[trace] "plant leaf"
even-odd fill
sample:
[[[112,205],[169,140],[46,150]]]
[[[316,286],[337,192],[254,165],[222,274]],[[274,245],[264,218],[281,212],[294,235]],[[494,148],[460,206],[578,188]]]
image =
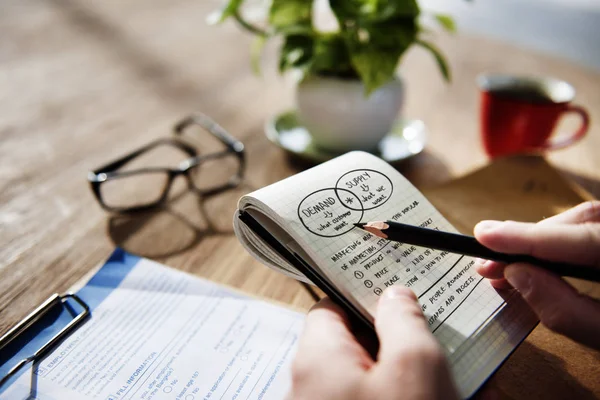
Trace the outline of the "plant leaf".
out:
[[[338,21],[341,26],[351,25],[355,23],[381,21],[385,21],[401,17],[409,17],[413,18],[419,15],[420,11],[416,0],[330,0],[330,6]]]
[[[351,77],[356,77],[345,40],[339,33],[334,34],[320,35],[315,37],[313,61],[311,67],[312,71],[323,74],[333,74],[339,76]]]
[[[383,23],[379,22],[370,25],[362,25],[368,34],[367,40],[361,39],[359,32],[348,37],[348,44],[352,64],[365,84],[366,95],[370,94],[379,87],[383,85],[393,78],[400,58],[415,40],[417,32],[417,27],[414,19],[400,18]]]
[[[255,39],[252,44],[250,51],[251,51],[251,64],[252,70],[256,75],[260,75],[260,66],[261,56],[262,50],[267,40],[266,36],[258,35]]]
[[[456,25],[453,19],[450,15],[442,14],[434,14],[434,17],[439,24],[447,31],[451,33],[455,33],[457,29],[456,30]]]
[[[312,36],[316,34],[316,33],[311,26],[300,24],[295,24],[297,25],[284,26],[274,30],[274,34],[281,34],[285,36],[290,35],[295,35]]]
[[[308,27],[312,27],[312,18],[311,16],[313,0],[272,0],[271,6],[269,12],[269,22],[277,30],[286,28],[290,26],[298,25]]]
[[[228,18],[234,18],[241,27],[254,34],[262,36],[268,36],[270,33],[256,26],[244,19],[239,10],[244,0],[230,0],[223,8],[212,13],[207,18],[208,24],[212,25],[224,22]]]
[[[391,0],[387,1],[376,1],[377,5],[378,6],[374,12],[374,19],[379,20],[402,17],[414,17],[419,16],[420,10],[416,0]]]
[[[451,75],[448,66],[444,57],[440,51],[436,47],[430,43],[419,39],[415,42],[430,51],[433,55],[443,76],[448,83],[451,79]]]
[[[338,20],[341,26],[345,22],[356,19],[360,16],[360,9],[362,1],[350,0],[329,0],[330,7],[332,11]]]
[[[244,0],[230,0],[222,9],[211,15],[210,19],[216,23],[220,23],[224,21],[228,18],[236,14],[238,11]]]
[[[365,96],[369,96],[374,91],[381,86],[389,81],[393,76],[397,65],[398,59],[394,54],[388,53],[383,53],[366,48],[359,51],[354,51],[351,57],[353,65],[359,75],[365,86]]]
[[[292,68],[298,68],[305,69],[309,68],[313,58],[313,51],[314,41],[312,37],[307,35],[287,35],[280,50],[279,71],[282,72],[287,69]]]

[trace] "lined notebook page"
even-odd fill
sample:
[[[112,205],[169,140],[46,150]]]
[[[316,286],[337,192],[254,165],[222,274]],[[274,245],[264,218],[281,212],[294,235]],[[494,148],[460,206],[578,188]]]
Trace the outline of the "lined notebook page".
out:
[[[354,297],[357,302],[373,316],[378,298],[387,287],[398,284],[410,287],[417,295],[431,330],[450,355],[475,332],[481,329],[505,303],[489,283],[475,272],[473,258],[440,251],[387,241],[354,227],[352,223],[388,219],[429,228],[457,232],[450,224],[408,180],[381,159],[364,152],[352,152],[254,192],[242,199],[240,207],[250,204],[269,207],[268,214],[284,226],[329,279]]]

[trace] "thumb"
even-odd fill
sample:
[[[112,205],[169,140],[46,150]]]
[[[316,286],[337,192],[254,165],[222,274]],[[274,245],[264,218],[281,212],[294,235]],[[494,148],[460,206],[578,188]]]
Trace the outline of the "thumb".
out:
[[[429,328],[420,306],[414,293],[409,289],[399,285],[390,287],[382,294],[378,306],[375,326],[380,344],[380,349],[373,379],[379,380],[379,384],[388,387],[392,398],[399,398],[456,399],[458,397],[444,353]]]
[[[600,350],[600,303],[596,300],[581,294],[561,278],[540,268],[527,264],[516,263],[507,266],[504,273],[507,280],[522,296],[528,303],[537,315],[541,322],[550,329],[567,336],[583,344]]]
[[[399,358],[411,358],[415,356],[430,356],[434,358],[438,357],[441,350],[436,340],[431,333],[416,297],[412,290],[402,286],[394,286],[387,289],[382,295],[378,305],[375,326],[380,343],[379,362],[384,364],[388,362],[398,363]]]

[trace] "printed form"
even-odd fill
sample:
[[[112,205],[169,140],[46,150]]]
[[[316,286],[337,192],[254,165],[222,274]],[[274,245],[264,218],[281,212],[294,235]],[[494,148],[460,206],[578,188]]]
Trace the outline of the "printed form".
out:
[[[92,307],[92,317],[33,369],[25,372],[0,394],[1,399],[92,399],[113,400],[136,399],[175,399],[189,400],[212,399],[281,399],[288,392],[290,381],[289,368],[304,319],[303,314],[234,293],[223,287],[168,268],[146,259],[140,259],[119,251],[78,294]]]

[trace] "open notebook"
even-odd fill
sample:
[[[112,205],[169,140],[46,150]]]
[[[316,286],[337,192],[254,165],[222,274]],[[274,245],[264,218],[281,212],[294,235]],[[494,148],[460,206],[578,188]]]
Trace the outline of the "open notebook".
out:
[[[368,153],[357,151],[348,153],[293,176],[243,196],[240,200],[234,219],[235,233],[245,249],[264,264],[291,277],[317,286],[372,328],[378,298],[386,287],[397,284],[409,287],[416,293],[432,332],[441,344],[449,359],[457,385],[463,398],[470,397],[501,364],[539,322],[518,294],[498,292],[474,270],[474,259],[466,256],[387,241],[354,227],[353,223],[388,219],[429,228],[458,232],[409,181],[384,161]]]

